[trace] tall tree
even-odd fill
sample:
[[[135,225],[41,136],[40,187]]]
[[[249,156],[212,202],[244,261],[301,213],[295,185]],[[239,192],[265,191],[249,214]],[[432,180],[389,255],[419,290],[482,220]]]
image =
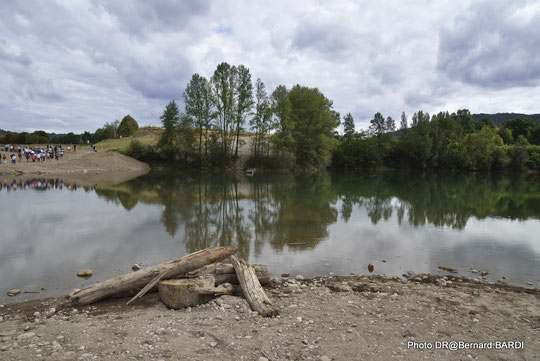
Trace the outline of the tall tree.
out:
[[[196,73],[194,73],[183,94],[185,106],[185,112],[189,117],[193,118],[194,124],[198,131],[199,145],[198,150],[199,158],[202,158],[203,140],[204,136],[204,141],[205,155],[207,152],[207,141],[213,115],[213,106],[212,95],[209,82],[206,78]]]
[[[253,106],[253,86],[251,80],[251,75],[248,68],[243,65],[239,65],[234,73],[236,100],[236,113],[235,124],[236,128],[235,157],[236,159],[238,157],[239,137],[241,131],[245,123],[245,119],[247,115],[251,110]]]
[[[294,142],[292,135],[294,124],[291,117],[291,103],[288,95],[289,93],[287,89],[284,85],[278,85],[271,95],[271,105],[275,119],[274,128],[277,132],[273,135],[272,140],[277,150],[280,151],[283,157],[284,152],[290,152],[293,150]]]
[[[388,132],[396,131],[395,130],[396,127],[394,119],[390,116],[388,116],[386,120],[386,127],[385,131]]]
[[[402,112],[401,116],[400,129],[403,130],[408,128],[408,122],[407,117],[405,113],[406,112]]]
[[[353,137],[355,133],[355,125],[354,120],[351,114],[349,113],[343,118],[344,120],[343,124],[344,128],[344,135],[347,140],[351,140]]]
[[[293,133],[295,144],[295,153],[297,166],[304,167],[313,167],[320,168],[328,165],[331,157],[331,152],[336,144],[336,140],[333,136],[334,129],[339,125],[339,114],[332,109],[332,101],[327,98],[316,88],[312,88],[296,85],[290,91],[288,96],[291,104],[291,119],[295,125]]]
[[[160,117],[164,131],[160,139],[160,144],[163,146],[167,146],[171,145],[174,139],[176,130],[179,125],[180,117],[179,109],[175,101],[171,100],[165,108],[163,113]]]
[[[235,114],[234,89],[234,78],[235,68],[225,62],[218,65],[211,79],[211,85],[213,94],[214,104],[216,108],[216,127],[218,130],[221,143],[222,155],[226,158],[229,154],[229,149],[231,141],[231,135],[234,135],[233,130]]]
[[[255,132],[255,138],[253,148],[255,158],[259,158],[263,152],[266,137],[271,128],[272,109],[266,91],[265,86],[260,78],[256,80],[255,95],[255,110],[254,115],[250,122],[251,127]]]
[[[369,132],[372,136],[379,136],[385,133],[387,128],[386,127],[386,122],[384,118],[381,113],[377,112],[374,116],[374,118],[370,121]]]

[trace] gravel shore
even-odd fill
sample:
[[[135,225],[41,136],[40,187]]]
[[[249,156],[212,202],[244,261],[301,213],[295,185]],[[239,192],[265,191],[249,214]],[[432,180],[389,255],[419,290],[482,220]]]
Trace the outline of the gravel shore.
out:
[[[86,306],[71,305],[62,297],[7,304],[0,308],[0,359],[11,360],[322,360],[434,360],[537,360],[540,353],[540,290],[501,284],[484,284],[460,277],[427,275],[413,275],[406,280],[395,277],[367,276],[332,277],[292,280],[275,280],[266,287],[269,297],[280,309],[280,317],[263,318],[252,311],[242,297],[222,296],[202,306],[177,311],[168,309],[161,303],[157,294],[150,294],[134,305],[125,306],[126,299],[113,299]],[[463,348],[451,351],[453,340]],[[449,348],[440,348],[446,340]]]

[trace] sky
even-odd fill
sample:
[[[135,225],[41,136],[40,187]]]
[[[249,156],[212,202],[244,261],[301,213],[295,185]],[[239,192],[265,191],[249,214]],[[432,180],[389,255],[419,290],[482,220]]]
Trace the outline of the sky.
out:
[[[192,75],[198,73],[209,78],[219,63],[242,64],[250,69],[253,82],[261,77],[269,92],[282,83],[289,88],[297,84],[317,88],[333,101],[334,108],[343,116],[350,112],[354,117],[357,129],[366,128],[376,112],[399,119],[403,110],[409,118],[419,109],[432,113],[443,110],[454,111],[465,108],[474,113],[516,112],[540,114],[540,2],[521,0],[456,1],[452,0],[324,1],[217,1],[57,0],[1,0],[0,8],[0,129],[19,131],[43,130],[56,133],[94,131],[105,123],[131,115],[142,125],[159,125],[164,106],[173,98],[183,109],[182,94]]]

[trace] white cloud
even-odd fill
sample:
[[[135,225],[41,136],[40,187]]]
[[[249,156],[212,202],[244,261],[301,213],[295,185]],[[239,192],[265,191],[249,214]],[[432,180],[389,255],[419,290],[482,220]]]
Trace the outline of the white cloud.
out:
[[[98,1],[80,0],[36,5],[33,1],[0,3],[0,86],[0,128],[13,130],[54,128],[60,131],[92,131],[106,122],[131,114],[142,124],[158,124],[163,107],[173,98],[179,100],[186,84],[194,72],[210,77],[217,64],[223,61],[248,66],[254,79],[261,77],[270,91],[279,84],[318,87],[342,114],[352,113],[359,127],[365,127],[376,111],[398,118],[403,110],[409,115],[420,108],[430,112],[466,107],[475,112],[515,111],[536,113],[538,109],[530,95],[540,90],[536,85],[540,46],[535,28],[540,11],[534,1],[495,2],[413,1],[391,1],[380,4],[367,1],[340,1],[325,3],[276,1],[271,3],[224,1],[177,2],[171,1]],[[49,119],[59,119],[67,125],[55,123]],[[495,14],[486,20],[484,14]]]

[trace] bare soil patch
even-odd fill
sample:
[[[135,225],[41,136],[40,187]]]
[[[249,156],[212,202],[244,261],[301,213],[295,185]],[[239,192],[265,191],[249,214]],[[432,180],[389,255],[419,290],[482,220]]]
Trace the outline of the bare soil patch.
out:
[[[60,177],[65,180],[77,181],[83,183],[95,183],[118,184],[148,172],[150,168],[147,164],[130,157],[121,154],[117,152],[90,152],[83,150],[75,152],[66,152],[60,160],[48,160],[44,162],[28,162],[23,158],[22,162],[17,161],[13,166],[10,161],[0,164],[0,176],[5,179],[13,179],[14,177],[32,175],[45,175],[49,177]],[[8,157],[10,153],[0,152],[0,155],[6,154]]]

